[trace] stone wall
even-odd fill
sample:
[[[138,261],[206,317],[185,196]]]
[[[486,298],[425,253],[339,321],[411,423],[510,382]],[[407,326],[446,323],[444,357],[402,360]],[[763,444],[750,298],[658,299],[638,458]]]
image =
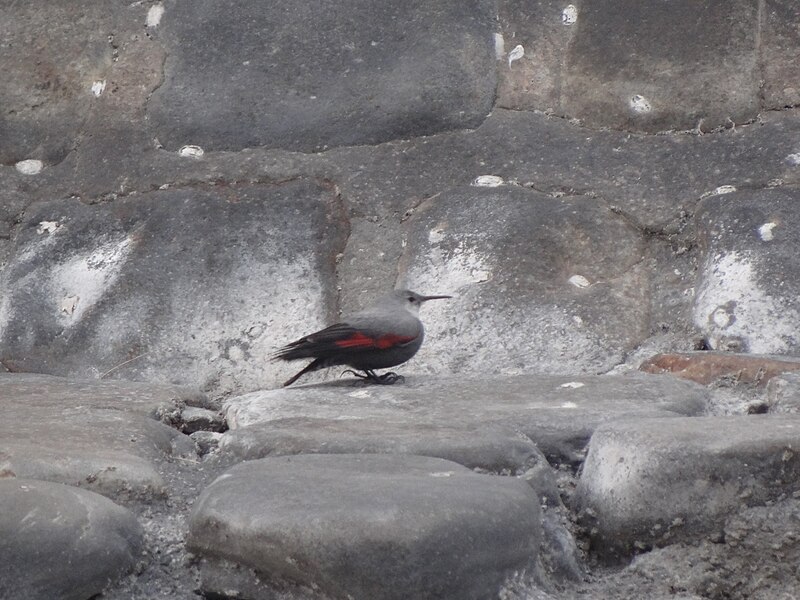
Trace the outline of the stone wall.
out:
[[[412,2],[388,6],[358,0],[285,4],[212,0],[119,3],[84,0],[66,3],[6,2],[0,24],[4,84],[0,89],[0,359],[7,370],[192,384],[216,394],[272,387],[292,370],[266,361],[273,349],[398,285],[457,298],[424,312],[429,340],[407,371],[437,373],[603,373],[622,363],[639,348],[686,349],[701,347],[773,353],[798,352],[798,220],[793,206],[800,198],[800,119],[791,107],[800,102],[800,9],[793,0],[674,2],[516,0]]]

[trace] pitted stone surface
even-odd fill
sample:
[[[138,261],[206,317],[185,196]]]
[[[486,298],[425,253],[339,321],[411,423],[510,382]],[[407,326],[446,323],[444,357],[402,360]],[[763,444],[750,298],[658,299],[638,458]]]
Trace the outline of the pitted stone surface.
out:
[[[668,3],[642,3],[635,0],[601,0],[575,3],[579,7],[574,36],[569,45],[562,91],[564,114],[581,119],[591,125],[654,132],[671,129],[686,130],[696,128],[706,131],[719,127],[754,120],[759,110],[759,66],[758,43],[759,15],[757,5],[747,0],[734,0],[723,3],[698,3],[691,0],[679,0]]]
[[[408,377],[404,385],[363,387],[350,381],[258,392],[228,399],[223,408],[232,431],[289,418],[310,418],[330,420],[379,421],[396,426],[443,427],[470,432],[477,427],[501,426],[510,427],[529,437],[552,462],[578,463],[593,431],[602,422],[629,416],[651,416],[670,417],[701,414],[705,407],[706,391],[698,385],[669,377],[638,374],[634,376],[533,376],[468,378]],[[422,435],[420,444],[429,443]],[[466,464],[466,456],[458,459]]]
[[[83,600],[98,595],[111,583],[134,568],[140,558],[144,542],[142,528],[132,513],[97,494],[65,485],[25,479],[0,479],[0,573],[0,597],[30,600]]]
[[[800,446],[800,415],[758,415],[744,416],[630,420],[604,424],[594,432],[573,501],[591,535],[594,550],[605,560],[615,560],[652,547],[683,541],[696,541],[721,531],[726,518],[739,507],[759,505],[790,496],[799,490],[800,460],[797,450]]]
[[[490,111],[494,97],[493,4],[482,0],[405,3],[402,8],[354,0],[343,2],[296,2],[290,5],[256,2],[223,2],[206,0],[188,5],[174,1],[164,2],[165,14],[157,35],[167,49],[164,83],[148,102],[153,132],[167,148],[175,150],[185,144],[197,144],[206,149],[238,149],[261,145],[307,151],[333,146],[365,144],[478,125]]]
[[[219,477],[199,497],[190,520],[189,548],[213,567],[223,560],[235,563],[244,587],[250,568],[265,582],[279,584],[284,580],[315,588],[320,595],[376,599],[414,598],[483,599],[496,596],[508,579],[533,567],[542,535],[537,497],[522,480],[477,474],[453,462],[428,457],[372,455],[320,455],[261,459],[240,464]],[[204,592],[221,593],[212,576],[203,582]]]
[[[648,336],[645,291],[646,272],[642,269],[643,240],[640,233],[598,201],[583,197],[557,199],[517,187],[497,188],[468,187],[452,189],[417,210],[412,220],[400,276],[406,287],[455,295],[455,299],[423,307],[425,321],[432,323],[416,362],[429,372],[478,372],[485,368],[502,374],[602,372],[623,361],[622,355]]]
[[[797,303],[800,292],[800,271],[797,260],[800,250],[800,213],[797,209],[800,191],[793,188],[741,191],[709,197],[700,204],[697,216],[702,253],[693,313],[695,324],[706,335],[710,348],[764,354],[800,354],[800,308]]]
[[[1,374],[0,379],[0,477],[40,479],[83,487],[120,501],[145,500],[164,497],[167,493],[165,481],[160,473],[159,462],[172,456],[195,457],[194,444],[185,436],[152,418],[178,389],[165,385],[159,393],[158,386],[135,383],[126,388],[125,382],[73,382],[54,377],[24,374]],[[162,416],[168,418],[171,413],[163,411]]]
[[[299,454],[381,453],[396,454],[412,454],[437,457],[453,461],[470,468],[477,468],[495,473],[520,474],[538,465],[547,466],[547,461],[532,441],[509,427],[487,425],[457,426],[441,424],[388,421],[374,418],[346,419],[303,417],[290,417],[237,428],[223,435],[220,446],[221,452],[241,460],[249,460],[271,456]]]
[[[261,366],[273,349],[274,338],[297,338],[299,327],[319,324],[332,313],[331,297],[335,283],[334,261],[348,231],[334,193],[307,180],[282,184],[226,188],[167,190],[91,207],[75,201],[41,203],[29,210],[16,241],[16,250],[0,284],[0,359],[17,370],[33,370],[63,375],[93,377],[106,373],[111,377],[189,384],[216,391],[251,389],[281,380],[277,368],[265,372]],[[297,230],[288,227],[290,222],[298,222]]]

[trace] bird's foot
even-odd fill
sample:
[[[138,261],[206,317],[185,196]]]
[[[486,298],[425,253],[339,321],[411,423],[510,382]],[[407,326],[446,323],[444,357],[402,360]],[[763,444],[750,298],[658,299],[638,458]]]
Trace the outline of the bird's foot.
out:
[[[405,377],[393,372],[388,372],[379,376],[373,370],[365,370],[363,374],[350,369],[348,369],[342,372],[342,375],[349,373],[360,379],[365,383],[369,383],[381,385],[391,385],[398,382],[405,382]]]

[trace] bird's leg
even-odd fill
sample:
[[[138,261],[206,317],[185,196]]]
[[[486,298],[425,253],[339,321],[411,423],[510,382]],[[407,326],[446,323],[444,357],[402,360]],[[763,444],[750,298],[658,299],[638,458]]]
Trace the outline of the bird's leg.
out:
[[[404,382],[406,378],[393,372],[388,372],[382,375],[377,375],[372,369],[365,369],[363,374],[362,374],[350,369],[346,369],[342,374],[349,373],[362,380],[366,383],[367,382],[380,385],[390,385],[398,382]]]

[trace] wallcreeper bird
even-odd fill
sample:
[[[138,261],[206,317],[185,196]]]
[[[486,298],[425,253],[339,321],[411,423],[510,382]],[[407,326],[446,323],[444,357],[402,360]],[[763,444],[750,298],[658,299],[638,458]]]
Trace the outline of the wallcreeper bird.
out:
[[[315,359],[298,373],[285,382],[283,386],[289,386],[303,375],[324,368],[339,365],[346,365],[364,373],[363,375],[351,370],[345,371],[370,382],[381,384],[392,384],[404,378],[391,371],[379,376],[373,370],[392,367],[404,363],[415,355],[423,342],[424,328],[418,316],[420,305],[428,300],[451,298],[445,295],[424,296],[408,290],[395,290],[370,307],[350,315],[338,323],[304,337],[283,347],[274,355],[273,359],[289,361],[310,358]]]

